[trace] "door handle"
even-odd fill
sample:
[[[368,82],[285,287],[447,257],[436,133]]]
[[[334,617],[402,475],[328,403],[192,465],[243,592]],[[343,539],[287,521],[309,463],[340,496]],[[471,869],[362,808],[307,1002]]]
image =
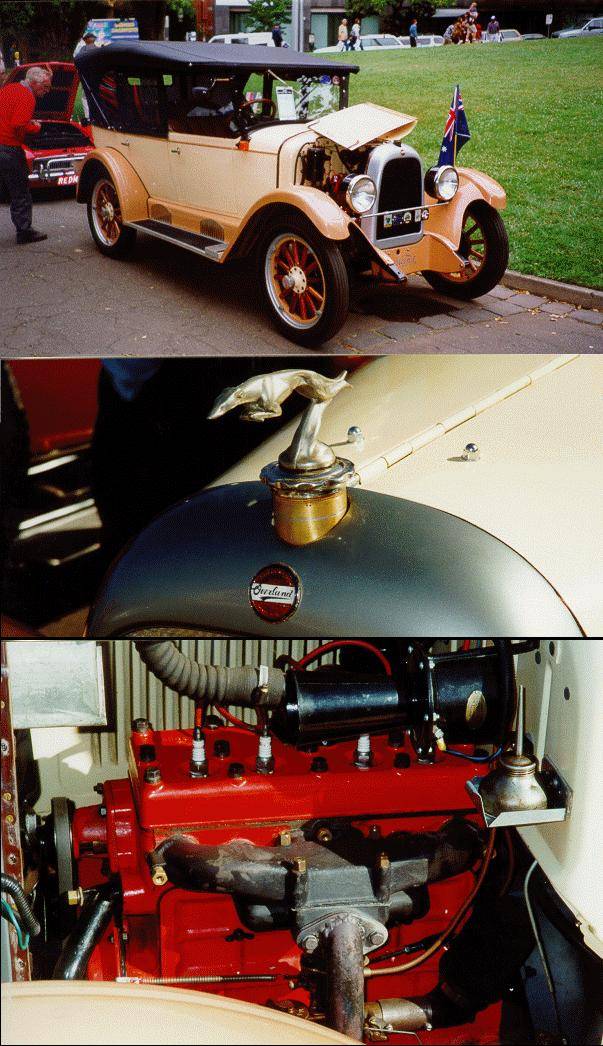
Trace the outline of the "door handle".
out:
[[[179,147],[175,147],[170,149],[171,153],[179,155],[181,154],[181,151]]]

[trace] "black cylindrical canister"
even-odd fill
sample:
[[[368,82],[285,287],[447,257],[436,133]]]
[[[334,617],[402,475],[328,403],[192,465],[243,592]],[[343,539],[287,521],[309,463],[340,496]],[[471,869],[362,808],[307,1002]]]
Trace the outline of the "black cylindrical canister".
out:
[[[405,722],[405,703],[392,679],[381,675],[347,675],[339,670],[334,672],[311,672],[291,671],[287,673],[285,698],[272,717],[271,726],[277,736],[284,742],[302,746],[325,740],[342,740],[355,738],[363,734],[385,732]]]

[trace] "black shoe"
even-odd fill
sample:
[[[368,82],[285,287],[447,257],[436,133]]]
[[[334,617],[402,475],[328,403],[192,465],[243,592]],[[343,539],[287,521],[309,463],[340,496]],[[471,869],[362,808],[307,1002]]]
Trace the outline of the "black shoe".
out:
[[[17,244],[22,244],[42,241],[47,239],[47,235],[34,229],[28,229],[17,233]]]

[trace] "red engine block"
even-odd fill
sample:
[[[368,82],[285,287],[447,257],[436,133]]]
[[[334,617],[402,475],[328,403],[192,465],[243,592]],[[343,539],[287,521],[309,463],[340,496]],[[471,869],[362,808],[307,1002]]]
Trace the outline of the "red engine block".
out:
[[[175,978],[215,975],[271,974],[273,982],[206,985],[199,988],[261,1004],[310,1003],[309,991],[299,983],[301,952],[289,930],[274,930],[252,934],[240,921],[230,895],[199,893],[154,883],[146,856],[166,837],[179,832],[212,845],[242,839],[264,846],[283,841],[283,834],[309,823],[344,817],[371,836],[402,830],[417,832],[437,829],[455,813],[475,818],[464,787],[468,778],[487,769],[441,754],[434,765],[419,764],[409,749],[391,747],[385,737],[373,738],[373,766],[361,770],[354,765],[355,742],[343,742],[320,749],[329,769],[317,772],[311,769],[315,755],[290,748],[273,739],[274,774],[262,775],[255,771],[257,736],[240,728],[206,730],[209,776],[203,779],[189,777],[192,731],[132,733],[129,780],[106,781],[102,806],[77,809],[73,826],[74,852],[83,889],[102,881],[109,873],[119,876],[123,891],[122,931],[112,925],[94,952],[88,967],[89,979],[112,980],[118,976]],[[473,873],[467,872],[429,886],[430,911],[414,924],[392,928],[384,953],[443,930],[472,888]],[[367,998],[426,995],[438,982],[438,955],[407,974],[367,979]],[[470,1025],[419,1033],[423,1043],[499,1043],[500,1007],[499,1003],[481,1012]],[[161,781],[150,784],[143,779],[149,766],[159,767]],[[396,755],[410,754],[410,766],[395,765]],[[242,777],[228,774],[233,763],[243,764]],[[215,755],[219,751],[227,742],[227,754]]]

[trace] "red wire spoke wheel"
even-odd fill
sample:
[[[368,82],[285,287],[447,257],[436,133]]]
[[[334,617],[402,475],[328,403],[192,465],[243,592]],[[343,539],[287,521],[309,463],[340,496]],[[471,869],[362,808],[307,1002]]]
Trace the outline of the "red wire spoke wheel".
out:
[[[124,226],[119,198],[115,187],[111,179],[105,174],[98,178],[93,186],[88,203],[88,216],[91,232],[97,246],[102,253],[116,256],[122,254],[131,247],[135,239],[135,230]]]
[[[326,293],[325,278],[321,265],[310,245],[300,237],[293,235],[278,235],[270,244],[266,257],[266,277],[269,293],[276,307],[284,316],[291,326],[302,328],[314,325],[319,321],[324,309]]]
[[[435,289],[458,298],[468,299],[480,296],[488,292],[500,281],[508,264],[509,250],[508,237],[504,223],[499,213],[487,204],[473,204],[465,213],[458,252],[466,261],[466,266],[458,271],[445,274],[427,271],[422,274]]]
[[[260,262],[263,273],[263,286],[266,302],[277,326],[288,338],[300,344],[310,346],[319,345],[333,336],[341,327],[347,315],[349,302],[349,280],[343,257],[338,245],[322,237],[310,222],[300,216],[292,216],[286,227],[272,227],[266,233],[260,245]]]

